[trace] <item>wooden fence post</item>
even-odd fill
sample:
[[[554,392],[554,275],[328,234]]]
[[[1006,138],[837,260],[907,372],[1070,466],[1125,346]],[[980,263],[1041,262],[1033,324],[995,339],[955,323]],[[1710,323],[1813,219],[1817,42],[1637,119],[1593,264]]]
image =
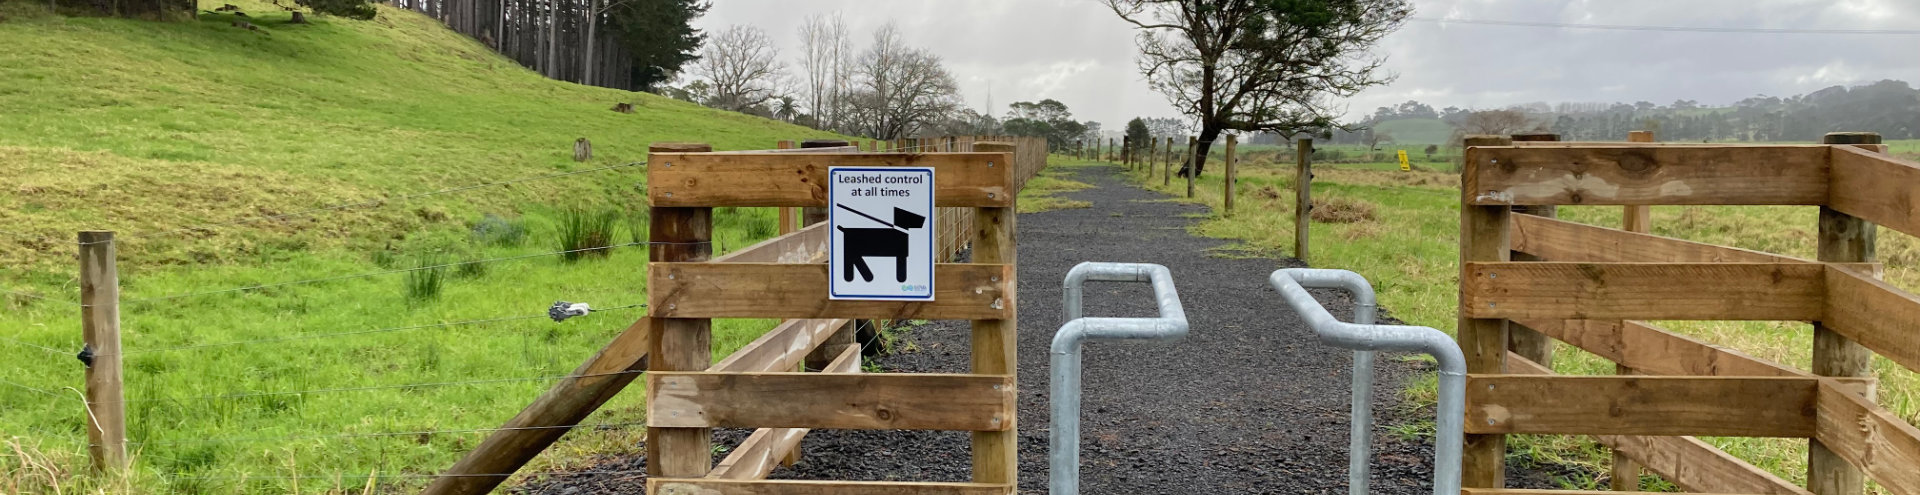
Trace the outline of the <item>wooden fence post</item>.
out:
[[[1822,205],[1819,210],[1817,260],[1824,262],[1872,262],[1876,257],[1876,225]],[[1813,327],[1812,371],[1815,375],[1841,377],[1871,377],[1872,351],[1815,321]],[[1817,440],[1810,440],[1807,489],[1816,495],[1858,495],[1864,491],[1863,473]],[[1823,143],[1833,145],[1878,145],[1883,141],[1878,133],[1829,133],[1824,136]]]
[[[792,207],[778,207],[778,234],[783,235],[796,231],[794,214]],[[795,143],[790,140],[781,140],[777,142],[777,149],[792,149]]]
[[[1640,491],[1641,465],[1616,449],[1612,454],[1612,465],[1610,477],[1610,489],[1616,491]],[[1630,205],[1623,207],[1623,229],[1631,232],[1650,233],[1651,224],[1650,215],[1650,205]],[[1629,131],[1628,142],[1643,143],[1655,143],[1655,137],[1652,131]],[[1626,365],[1616,364],[1616,375],[1630,375],[1636,372]],[[1510,330],[1517,336],[1522,327],[1510,323]],[[1519,260],[1521,255],[1515,253],[1515,259]],[[1549,367],[1551,363],[1541,363]]]
[[[1132,170],[1134,165],[1132,161],[1132,142],[1130,136],[1123,136],[1121,144],[1121,160],[1123,164],[1128,170]]]
[[[1170,183],[1171,165],[1175,158],[1175,150],[1173,146],[1175,143],[1175,137],[1166,137],[1166,142],[1165,159],[1162,164],[1163,174],[1163,186]],[[1151,170],[1147,178],[1151,179]]]
[[[1471,261],[1508,261],[1510,257],[1510,206],[1475,206],[1466,201],[1471,192],[1463,191],[1462,198],[1461,242],[1462,280],[1466,278],[1465,263]],[[1488,374],[1505,373],[1509,323],[1504,319],[1470,319],[1461,314],[1457,339],[1465,355],[1469,373]],[[1462,486],[1469,488],[1504,488],[1506,440],[1503,434],[1470,434],[1465,436],[1462,469]],[[1501,136],[1469,136],[1464,140],[1463,151],[1476,146],[1508,146],[1512,140]],[[1468,173],[1476,164],[1464,163],[1463,174]]]
[[[1162,159],[1160,147],[1160,139],[1150,137],[1148,140],[1149,148],[1144,167],[1146,173],[1146,177],[1150,179],[1152,170]]]
[[[1198,154],[1197,137],[1190,142],[1189,150],[1189,154],[1193,156],[1187,170],[1186,177],[1186,197],[1191,198],[1195,197],[1195,180],[1199,172],[1203,167],[1208,156]]]
[[[703,262],[711,258],[712,207],[653,207],[651,211],[650,240],[650,262]],[[649,332],[650,351],[648,362],[648,371],[706,371],[711,365],[711,320],[704,318],[652,318]],[[664,428],[648,427],[646,447],[648,459],[647,474],[652,477],[697,478],[705,476],[712,466],[711,430],[706,428]],[[712,148],[704,144],[668,145],[657,144],[649,149],[653,152],[710,152]]]
[[[1296,228],[1295,257],[1305,262],[1309,259],[1311,201],[1311,192],[1310,187],[1312,178],[1311,163],[1314,141],[1310,138],[1301,138],[1296,141],[1297,166],[1296,183]]]
[[[119,287],[114,233],[110,231],[84,231],[78,233],[83,335],[85,345],[82,357],[86,364],[84,378],[88,424],[89,453],[95,470],[105,472],[126,468],[125,404],[122,383],[122,368],[119,308]]]
[[[1642,205],[1623,206],[1623,229],[1631,232],[1650,233],[1650,206]],[[1643,143],[1651,143],[1656,141],[1653,131],[1646,131],[1629,131],[1628,142]]]
[[[1226,139],[1225,149],[1224,174],[1225,181],[1223,203],[1224,211],[1227,216],[1232,216],[1235,191],[1235,160],[1234,153],[1237,139],[1235,135],[1229,134]]]
[[[971,325],[971,372],[977,374],[1015,375],[1017,332],[1017,297],[1009,291],[1005,303],[1009,311],[1007,319],[998,320],[974,320]],[[1016,206],[1010,204],[1006,207],[976,209],[973,228],[975,232],[973,258],[974,263],[1017,263],[1016,240]],[[1017,428],[1005,431],[972,433],[972,481],[979,483],[1016,483],[1018,472]],[[1017,152],[1013,146],[995,143],[980,150],[986,152]],[[1013,287],[1016,281],[1008,280],[1008,286]]]

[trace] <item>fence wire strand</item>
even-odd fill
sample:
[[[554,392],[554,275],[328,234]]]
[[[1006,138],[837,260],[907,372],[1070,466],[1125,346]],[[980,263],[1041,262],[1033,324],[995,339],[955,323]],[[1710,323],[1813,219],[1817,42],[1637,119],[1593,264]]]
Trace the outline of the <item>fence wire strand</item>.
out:
[[[644,160],[590,169],[521,177],[507,180],[447,188],[436,190],[348,203],[343,203],[308,209],[285,214],[245,218],[158,231],[127,235],[126,238],[156,237],[198,231],[206,231],[213,228],[247,224],[264,221],[279,221],[333,211],[340,211],[379,206],[392,203],[401,203],[427,197],[468,191],[490,187],[509,185],[646,165]],[[78,243],[83,246],[113,241],[98,241],[91,243]]]
[[[204,438],[200,439],[139,442],[127,442],[131,445],[193,445],[217,443],[232,443],[329,439],[370,438],[443,434],[496,432],[501,431],[528,431],[566,429],[608,429],[646,426],[646,422],[625,422],[623,423],[587,423],[568,425],[453,429],[341,434],[327,435],[296,435]]]
[[[237,341],[187,345],[148,349],[133,349],[122,351],[123,355],[187,350],[206,348],[318,339],[424,329],[469,325],[478,325],[503,322],[547,318],[551,317],[545,313],[537,315],[528,315],[466,320],[462,321],[339,332],[276,337]],[[607,312],[646,307],[646,304],[631,304],[619,306],[590,309],[592,313]]]
[[[10,337],[0,337],[0,342],[6,342],[11,343],[25,347],[36,349],[56,356],[69,356],[69,352],[25,341]]]
[[[370,277],[468,265],[520,260],[543,257],[604,250],[641,245],[711,245],[714,241],[682,242],[648,242],[632,242],[606,246],[474,260],[400,269],[395,269],[264,284],[136,299],[122,301],[123,304],[172,300],[190,297],[267,289]]]
[[[379,390],[414,388],[438,388],[465,385],[490,384],[557,380],[575,378],[587,378],[645,373],[645,369],[624,371],[575,375],[554,375],[526,377],[486,379],[440,382],[427,382],[403,384],[312,389],[292,391],[259,392],[174,398],[142,398],[117,401],[121,403],[156,402],[180,402],[240,399],[262,397]],[[115,401],[102,401],[95,404],[109,404]]]
[[[59,397],[60,395],[52,391],[0,379],[0,384],[2,384],[54,397]]]
[[[644,474],[645,469],[637,470],[587,471],[557,471],[526,473],[444,474],[383,474],[371,473],[364,475],[236,475],[210,476],[175,476],[162,474],[171,481],[188,480],[222,480],[245,479],[292,480],[318,479],[322,480],[411,479],[428,479],[448,477],[458,478],[473,477],[502,477],[525,476],[533,477],[552,476],[588,476]]]

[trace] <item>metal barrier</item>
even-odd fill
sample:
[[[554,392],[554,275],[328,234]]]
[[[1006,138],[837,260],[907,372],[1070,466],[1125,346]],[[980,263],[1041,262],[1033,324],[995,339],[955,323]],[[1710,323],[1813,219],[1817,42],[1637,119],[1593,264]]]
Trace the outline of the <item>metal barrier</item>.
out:
[[[1174,340],[1188,335],[1188,323],[1168,268],[1156,264],[1085,262],[1068,271],[1063,288],[1063,306],[1066,320],[1052,341],[1050,364],[1050,391],[1051,403],[1049,487],[1052,495],[1077,495],[1079,491],[1079,462],[1081,377],[1081,343],[1091,340]],[[1155,318],[1082,318],[1081,285],[1086,281],[1146,282],[1151,284],[1157,304],[1159,316]]]
[[[1427,327],[1373,324],[1374,312],[1373,292],[1370,283],[1356,273],[1346,270],[1294,268],[1277,270],[1270,275],[1270,282],[1283,299],[1316,333],[1323,343],[1356,351],[1353,390],[1354,397],[1350,454],[1349,494],[1356,495],[1366,494],[1370,455],[1372,351],[1386,350],[1423,352],[1436,358],[1439,370],[1439,396],[1436,421],[1434,493],[1438,495],[1457,495],[1460,491],[1466,365],[1463,353],[1453,339],[1441,331]],[[1307,292],[1306,287],[1348,289],[1356,298],[1355,323],[1339,322]]]

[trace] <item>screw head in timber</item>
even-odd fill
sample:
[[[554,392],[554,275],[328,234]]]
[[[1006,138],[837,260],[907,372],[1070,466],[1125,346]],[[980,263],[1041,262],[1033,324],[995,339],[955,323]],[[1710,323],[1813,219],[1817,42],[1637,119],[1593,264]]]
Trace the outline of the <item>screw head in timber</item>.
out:
[[[994,162],[990,161],[988,163],[987,161],[987,166],[991,168],[995,166]]]
[[[996,197],[996,194],[994,193],[989,192],[987,196],[991,199]]]

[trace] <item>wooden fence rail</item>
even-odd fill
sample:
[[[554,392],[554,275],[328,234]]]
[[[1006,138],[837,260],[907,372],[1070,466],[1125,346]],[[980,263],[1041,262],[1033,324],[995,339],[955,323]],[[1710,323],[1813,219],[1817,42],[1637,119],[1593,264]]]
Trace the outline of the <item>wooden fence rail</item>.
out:
[[[1695,492],[1858,495],[1869,478],[1891,494],[1920,494],[1920,430],[1877,406],[1867,359],[1876,353],[1910,370],[1920,369],[1920,298],[1878,280],[1879,266],[1871,260],[1873,224],[1920,236],[1920,163],[1887,157],[1876,136],[1842,132],[1821,145],[1741,146],[1650,143],[1651,135],[1637,135],[1632,143],[1574,143],[1470,136],[1462,179],[1462,259],[1459,340],[1469,359],[1467,442],[1463,477],[1469,493],[1504,493],[1504,434],[1592,434],[1619,457],[1615,490],[1638,490],[1636,464]],[[1819,258],[1810,260],[1650,235],[1645,205],[1813,205],[1821,207]],[[1814,370],[1800,371],[1709,344],[1641,322],[1649,320],[1799,320],[1815,324]],[[1810,438],[1808,486],[1803,489],[1688,435]],[[1551,347],[1527,349],[1521,332],[1562,341],[1617,363],[1621,376],[1559,376],[1544,361]],[[1556,205],[1627,205],[1630,232],[1551,219]]]

